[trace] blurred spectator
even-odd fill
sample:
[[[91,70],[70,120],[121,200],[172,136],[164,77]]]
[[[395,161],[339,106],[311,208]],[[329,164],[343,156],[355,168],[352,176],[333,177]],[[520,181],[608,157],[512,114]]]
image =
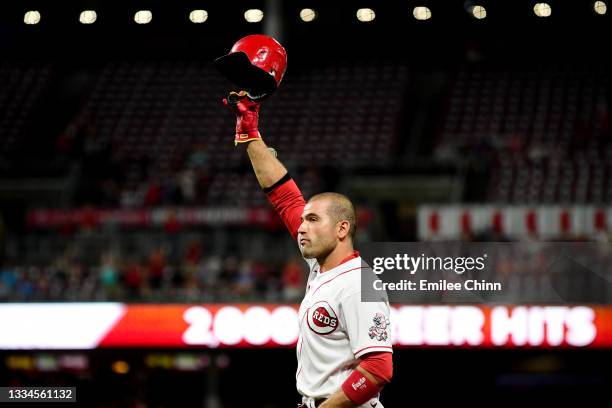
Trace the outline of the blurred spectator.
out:
[[[197,278],[201,288],[213,292],[217,291],[218,280],[221,273],[222,265],[222,259],[218,256],[214,255],[200,262],[199,267],[197,273]]]
[[[142,289],[144,280],[144,274],[141,266],[138,262],[134,261],[129,261],[124,267],[123,273],[125,285],[126,286],[128,299],[134,299],[138,298],[141,294]]]
[[[161,186],[162,204],[167,205],[175,205],[182,204],[183,200],[182,191],[178,182],[178,177],[171,173],[163,175]]]
[[[256,292],[261,296],[265,296],[270,289],[270,285],[269,272],[267,267],[263,262],[255,261],[252,266],[253,270],[253,274],[255,287]]]
[[[161,184],[159,178],[155,176],[151,178],[147,187],[144,198],[144,205],[149,207],[154,206],[159,206],[162,202],[162,189]]]
[[[118,272],[114,257],[114,256],[110,251],[102,255],[102,261],[99,270],[100,282],[101,282],[104,298],[114,298],[118,293]]]
[[[253,294],[254,284],[252,265],[251,261],[247,260],[243,260],[240,265],[238,273],[234,282],[233,287],[235,294],[241,298],[248,298]]]
[[[26,269],[28,270],[20,269],[18,271],[18,280],[16,286],[16,290],[19,299],[27,300],[31,300],[34,293],[33,276],[35,268],[31,267]]]
[[[187,273],[185,279],[184,285],[183,298],[185,302],[197,302],[201,301],[200,291],[199,291],[197,279],[195,275],[191,273]]]
[[[121,207],[139,207],[143,205],[144,199],[144,192],[137,190],[127,188],[122,191],[120,195],[119,203]]]
[[[196,198],[196,173],[193,169],[189,168],[180,172],[177,177],[183,199],[186,204],[189,204],[194,202]]]
[[[188,244],[187,249],[185,255],[185,260],[188,264],[192,264],[194,265],[199,263],[202,257],[203,253],[203,249],[201,244],[199,240],[191,240]]]
[[[149,281],[151,288],[156,289],[161,288],[164,269],[166,264],[164,251],[162,247],[157,247],[159,248],[154,249],[149,256],[148,265],[148,269]]]
[[[189,156],[187,164],[188,168],[199,169],[204,169],[208,164],[208,154],[206,150],[206,146],[202,143],[194,145],[192,152]]]
[[[164,225],[164,230],[167,234],[166,236],[168,248],[169,253],[167,255],[174,258],[178,256],[180,242],[179,233],[181,230],[181,224],[177,216],[176,211],[172,210],[167,211],[166,218]]]
[[[230,256],[225,259],[219,279],[223,285],[227,285],[226,288],[233,282],[236,280],[238,273],[238,259],[234,256]]]
[[[179,220],[174,210],[170,210],[167,214],[166,221],[164,225],[164,230],[165,228],[166,233],[173,235],[178,233],[181,229],[181,225]]]
[[[195,176],[196,178],[195,183],[196,196],[195,198],[197,203],[202,204],[207,202],[207,197],[210,185],[214,177],[208,172],[204,170],[198,169]]]
[[[14,268],[10,266],[4,266],[0,271],[0,300],[6,300],[10,299],[10,296],[17,281],[17,277]]]
[[[282,272],[283,292],[283,300],[289,302],[294,302],[299,301],[303,297],[304,291],[305,275],[303,265],[303,260],[298,258],[292,258],[284,267]]]

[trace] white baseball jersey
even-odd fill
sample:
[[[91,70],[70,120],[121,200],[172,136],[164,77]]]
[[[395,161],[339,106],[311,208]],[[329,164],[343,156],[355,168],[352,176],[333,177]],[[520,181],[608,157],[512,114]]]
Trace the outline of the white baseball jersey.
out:
[[[298,392],[305,397],[317,399],[329,397],[340,389],[342,384],[359,362],[357,359],[370,352],[392,352],[389,322],[390,309],[387,301],[361,302],[361,285],[362,263],[361,258],[356,251],[354,257],[332,269],[321,273],[317,259],[306,259],[310,267],[310,272],[306,293],[299,310],[300,324],[300,333],[297,346],[298,365],[296,379]],[[376,396],[362,407],[370,407],[383,408]],[[374,274],[369,268],[365,272]]]

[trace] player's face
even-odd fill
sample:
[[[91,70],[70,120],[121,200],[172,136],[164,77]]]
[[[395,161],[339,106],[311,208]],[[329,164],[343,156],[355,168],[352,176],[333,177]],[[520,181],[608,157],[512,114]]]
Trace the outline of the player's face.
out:
[[[327,214],[327,208],[328,204],[327,200],[319,199],[306,204],[302,214],[302,222],[298,230],[298,239],[299,247],[304,258],[324,258],[335,249],[337,244],[336,229],[336,225]]]

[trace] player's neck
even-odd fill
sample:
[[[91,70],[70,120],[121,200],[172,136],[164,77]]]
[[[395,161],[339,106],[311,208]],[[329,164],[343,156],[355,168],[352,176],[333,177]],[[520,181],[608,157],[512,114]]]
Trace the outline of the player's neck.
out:
[[[336,267],[342,263],[348,258],[352,257],[354,250],[352,245],[339,245],[326,257],[321,259],[317,259],[320,267],[320,272],[323,273],[332,269]]]

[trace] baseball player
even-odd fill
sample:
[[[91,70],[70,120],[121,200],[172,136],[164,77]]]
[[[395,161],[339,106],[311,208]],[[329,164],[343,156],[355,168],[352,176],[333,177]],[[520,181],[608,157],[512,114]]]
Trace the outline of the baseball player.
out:
[[[381,390],[392,378],[392,351],[389,322],[389,305],[386,299],[378,302],[361,302],[361,273],[374,273],[362,268],[362,262],[358,252],[353,249],[356,221],[355,210],[349,199],[343,195],[335,193],[324,193],[313,196],[307,203],[299,189],[273,151],[265,145],[258,130],[260,102],[258,96],[263,94],[257,91],[254,99],[248,91],[232,92],[223,102],[237,115],[235,144],[245,148],[257,179],[271,203],[291,233],[310,269],[306,293],[299,310],[300,327],[297,351],[298,365],[296,375],[297,390],[302,396],[301,408],[324,408],[351,407],[384,408],[379,400]],[[260,58],[250,63],[264,70],[269,66]],[[273,55],[273,50],[268,49],[265,53],[260,52],[253,55]],[[267,47],[277,47],[272,43],[267,43]],[[285,71],[282,65],[280,79]],[[252,48],[257,49],[257,43]]]

